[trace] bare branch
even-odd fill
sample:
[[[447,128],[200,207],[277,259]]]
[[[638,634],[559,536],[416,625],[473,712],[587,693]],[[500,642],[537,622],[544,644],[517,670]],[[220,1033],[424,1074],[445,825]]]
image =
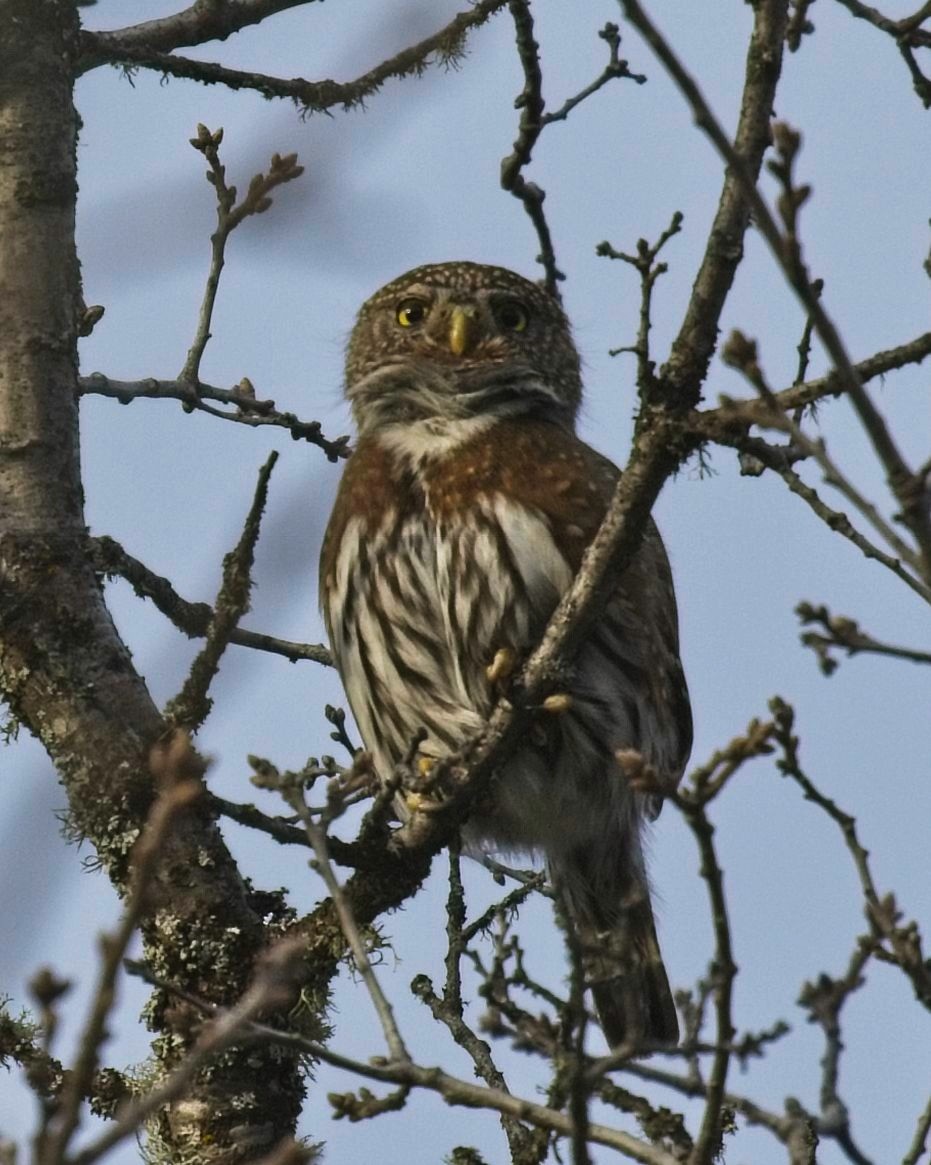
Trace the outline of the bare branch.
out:
[[[931,965],[923,955],[921,937],[917,924],[913,920],[902,924],[902,917],[892,894],[880,896],[873,879],[869,864],[869,854],[859,841],[855,819],[838,807],[836,803],[819,790],[801,767],[798,755],[798,738],[793,734],[794,712],[783,700],[774,698],[770,705],[777,725],[776,739],[783,753],[777,764],[780,771],[799,785],[806,799],[819,806],[840,828],[858,875],[872,932],[888,944],[889,949],[878,948],[876,954],[899,967],[911,982],[917,999],[931,1011]]]
[[[909,69],[915,91],[926,108],[931,107],[931,79],[922,73],[915,59],[913,49],[931,47],[931,30],[920,28],[931,16],[931,5],[927,1],[911,15],[895,20],[885,16],[878,10],[858,0],[838,0],[854,17],[864,20],[893,38]]]
[[[844,616],[834,616],[825,605],[818,605],[802,602],[797,605],[795,611],[803,625],[815,625],[822,628],[822,632],[808,631],[802,633],[801,640],[804,645],[813,649],[817,655],[820,668],[824,674],[830,675],[836,670],[838,663],[831,653],[833,648],[845,651],[848,657],[863,653],[877,654],[917,663],[931,664],[931,653],[880,642],[864,632],[854,620]]]
[[[786,24],[786,0],[762,0],[754,6],[754,25],[748,49],[740,113],[734,145],[729,144],[696,86],[636,0],[620,0],[626,15],[646,40],[690,102],[698,126],[724,144],[724,154],[728,165],[714,222],[684,319],[660,378],[670,399],[696,404],[713,354],[721,312],[743,254],[744,237],[751,221],[744,175],[754,190],[764,154],[770,143],[770,120],[780,73]]]
[[[233,89],[253,89],[268,98],[288,98],[293,100],[305,114],[327,111],[338,106],[347,109],[360,106],[390,79],[419,75],[434,61],[441,64],[455,63],[463,58],[466,33],[488,21],[508,0],[478,0],[468,10],[459,14],[436,33],[386,60],[353,81],[345,83],[330,81],[311,82],[301,78],[291,79],[227,68],[213,63],[183,58],[169,52],[153,51],[142,37],[134,36],[124,43],[118,33],[84,33],[82,70],[107,63],[152,69],[166,75],[185,78],[207,84],[219,83]]]
[[[127,553],[119,543],[107,536],[88,539],[88,549],[95,570],[108,577],[120,577],[127,581],[139,597],[148,599],[182,632],[192,638],[206,637],[215,611],[206,603],[191,603],[179,596],[169,581],[152,571],[137,559]],[[229,635],[231,643],[284,656],[292,662],[307,660],[332,667],[332,658],[328,649],[323,645],[303,644],[237,628]]]
[[[799,496],[828,527],[855,545],[868,558],[879,562],[894,574],[926,602],[931,603],[931,589],[904,567],[898,559],[882,551],[853,526],[845,514],[828,506],[813,487],[809,486],[787,463],[784,457],[775,456],[771,447],[764,442],[745,438],[740,432],[729,436],[722,426],[715,425],[716,440],[723,444],[729,444],[739,449],[747,449],[755,457],[783,478],[791,492]],[[712,414],[699,414],[699,425],[703,418]]]
[[[219,662],[242,615],[248,608],[254,550],[259,536],[261,520],[267,498],[268,481],[278,457],[273,451],[259,473],[254,497],[238,544],[224,559],[222,583],[207,632],[205,644],[193,662],[180,692],[165,705],[164,716],[169,723],[192,730],[202,725],[212,706],[212,700],[207,693],[219,666]]]
[[[543,114],[541,121],[543,127],[557,121],[563,121],[574,108],[615,78],[626,77],[641,85],[646,83],[647,79],[646,75],[630,73],[628,61],[619,58],[619,50],[622,39],[617,25],[609,22],[599,31],[598,36],[608,44],[610,56],[609,61],[600,75],[589,85],[584,88],[577,94],[567,99],[555,112]]]
[[[534,38],[534,24],[529,0],[509,0],[508,6],[515,25],[517,50],[524,76],[524,87],[514,104],[520,113],[517,137],[511,153],[501,161],[501,186],[521,201],[536,231],[540,246],[537,261],[544,267],[544,285],[551,294],[559,298],[558,283],[565,277],[557,264],[550,230],[543,209],[546,194],[536,183],[526,181],[522,172],[531,160],[533,150],[544,128],[554,122],[566,120],[573,109],[614,78],[625,77],[643,84],[647,78],[630,73],[627,61],[619,59],[620,35],[617,25],[609,23],[597,34],[609,45],[609,63],[596,80],[575,95],[567,99],[559,109],[549,115],[544,112],[543,81],[537,42]]]
[[[83,34],[85,42],[92,44],[116,41],[123,45],[170,51],[182,45],[191,46],[214,40],[225,40],[233,34],[251,25],[258,24],[274,14],[296,7],[306,6],[319,0],[226,0],[223,4],[205,3],[201,0],[196,0],[189,7],[169,16],[114,30]]]
[[[775,403],[775,397],[768,385],[759,362],[756,342],[735,330],[728,339],[721,352],[724,363],[741,371],[756,388],[762,401],[770,406],[769,416],[756,422],[760,428],[773,428],[789,435],[797,460],[813,458],[823,470],[825,482],[840,492],[860,513],[899,558],[905,561],[919,575],[925,574],[923,557],[904,541],[882,515],[874,504],[865,498],[829,455],[824,441],[810,439],[797,422],[787,415]],[[851,392],[851,399],[855,399],[855,394]]]
[[[786,40],[787,46],[791,52],[797,52],[801,44],[803,36],[810,34],[814,31],[814,26],[808,19],[808,11],[815,0],[790,0],[791,6],[791,13],[786,33]]]
[[[196,395],[200,374],[200,363],[210,336],[211,321],[220,278],[225,261],[225,247],[230,234],[248,217],[263,213],[272,206],[271,190],[297,178],[303,173],[303,167],[297,164],[297,155],[273,156],[268,174],[257,174],[251,180],[246,195],[236,203],[237,188],[227,185],[224,167],[219,160],[219,147],[223,138],[222,127],[212,134],[203,124],[198,124],[196,137],[189,143],[204,155],[208,163],[207,180],[214,187],[217,205],[217,227],[211,237],[211,261],[194,339],[178,377],[179,383],[189,386]]]
[[[477,1077],[493,1088],[509,1092],[506,1079],[495,1063],[489,1047],[465,1021],[461,977],[461,960],[467,946],[477,933],[489,925],[496,914],[511,908],[534,891],[532,886],[523,886],[512,892],[505,901],[492,907],[470,926],[466,926],[465,894],[461,878],[458,839],[449,846],[449,891],[447,899],[447,951],[445,961],[445,984],[441,998],[426,975],[417,975],[411,985],[412,993],[429,1008],[432,1015],[448,1029],[453,1039],[471,1058]],[[529,1130],[510,1114],[501,1113],[501,1124],[507,1138],[513,1161],[527,1160],[532,1140]]]
[[[59,1095],[69,1077],[63,1064],[48,1052],[48,1026],[43,1020],[41,1045],[36,1035],[36,1025],[23,1019],[17,1019],[10,1015],[5,1003],[0,1002],[0,1063],[6,1064],[10,1059],[22,1067],[29,1088],[43,1104],[43,1111],[51,1114],[55,1105],[46,1103]],[[89,1102],[98,1114],[109,1116],[130,1095],[130,1085],[125,1075],[110,1066],[93,1071],[86,1093],[80,1099]],[[34,997],[40,999],[36,989],[36,976],[29,985]],[[44,1012],[47,1008],[39,1002]]]
[[[860,382],[864,383],[911,364],[921,364],[931,353],[931,332],[927,332],[901,345],[877,353],[853,365]],[[835,370],[826,375],[773,393],[773,404],[784,410],[797,410],[829,397],[840,397],[846,390],[846,385]],[[770,410],[770,405],[757,399],[737,400],[729,398],[723,398],[729,411],[726,421],[729,426],[740,418],[748,428]],[[703,428],[709,438],[716,439],[715,425],[721,417],[715,409],[696,414],[695,423]]]
[[[304,440],[321,448],[332,463],[350,454],[349,437],[344,435],[332,441],[323,436],[319,421],[301,421],[295,414],[277,411],[273,400],[257,400],[250,381],[245,377],[236,388],[229,390],[198,382],[196,391],[187,383],[177,380],[161,380],[151,377],[140,381],[119,381],[96,372],[78,380],[80,395],[100,395],[128,404],[137,399],[173,399],[182,403],[186,411],[201,411],[215,417],[256,428],[269,426],[287,429],[294,440]],[[234,412],[214,408],[207,404],[207,400],[234,406]]]
[[[352,953],[355,966],[365,985],[379,1018],[392,1061],[399,1062],[410,1062],[410,1057],[394,1015],[394,1011],[376,975],[351,906],[336,875],[331,862],[325,824],[318,823],[309,812],[302,787],[296,783],[284,784],[280,788],[281,793],[300,819],[316,856],[316,868],[322,877],[336,909],[342,931]]]
[[[931,1132],[931,1097],[918,1120],[914,1137],[908,1150],[903,1158],[902,1165],[918,1165],[924,1153],[928,1137]]]
[[[700,1130],[689,1160],[699,1165],[704,1165],[720,1156],[722,1148],[723,1106],[727,1076],[731,1058],[730,1046],[735,1034],[732,1012],[732,989],[737,970],[732,951],[731,933],[723,882],[723,872],[718,861],[713,839],[714,829],[707,815],[701,784],[694,786],[695,792],[675,792],[671,796],[695,836],[701,857],[700,871],[708,893],[715,939],[715,949],[712,970],[713,993],[716,1019],[716,1041],[719,1045],[714,1054],[705,1093],[705,1104]]]
[[[673,215],[669,225],[661,234],[656,243],[651,245],[643,238],[637,240],[637,255],[631,255],[615,250],[606,240],[596,247],[596,255],[626,262],[639,272],[641,287],[641,300],[637,338],[634,345],[611,350],[608,355],[615,356],[623,352],[632,352],[637,358],[637,382],[640,393],[645,397],[655,390],[654,375],[655,364],[650,357],[649,334],[651,327],[651,312],[652,294],[655,283],[669,269],[666,263],[656,263],[657,256],[669,240],[682,229],[683,214],[677,210]]]
[[[456,1078],[435,1067],[424,1067],[410,1062],[384,1063],[351,1059],[333,1051],[327,1047],[293,1033],[279,1031],[254,1022],[250,1027],[252,1033],[268,1041],[297,1049],[317,1059],[360,1076],[385,1083],[423,1088],[441,1095],[449,1104],[496,1111],[567,1137],[572,1132],[572,1118],[564,1113],[498,1089]],[[623,1131],[592,1122],[589,1126],[589,1141],[616,1149],[642,1165],[680,1165],[676,1158],[662,1148],[651,1146]],[[86,1165],[82,1160],[75,1165]]]
[[[843,1046],[840,1019],[841,1011],[847,1001],[864,983],[863,970],[876,949],[877,942],[868,937],[858,942],[844,975],[836,980],[825,974],[819,975],[816,981],[805,984],[798,1002],[808,1010],[811,1019],[821,1027],[825,1038],[825,1050],[821,1061],[822,1073],[819,1127],[833,1137],[855,1165],[872,1165],[853,1140],[849,1110],[839,1094],[839,1069]]]
[[[509,0],[508,6],[515,25],[517,49],[524,75],[524,87],[514,104],[520,113],[517,137],[511,154],[503,159],[501,165],[501,186],[520,200],[532,222],[540,243],[540,253],[536,259],[544,267],[546,289],[559,299],[558,283],[566,277],[557,264],[550,231],[543,209],[545,193],[536,183],[526,181],[521,171],[530,162],[532,151],[541,133],[544,104],[542,92],[542,75],[538,52],[539,47],[534,38],[533,18],[528,0]]]

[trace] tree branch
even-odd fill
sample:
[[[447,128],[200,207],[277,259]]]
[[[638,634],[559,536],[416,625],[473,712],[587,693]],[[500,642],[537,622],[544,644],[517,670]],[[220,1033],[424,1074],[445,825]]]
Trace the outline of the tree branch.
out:
[[[182,45],[191,46],[214,40],[223,40],[249,26],[261,23],[270,16],[292,8],[305,6],[323,0],[225,0],[221,5],[207,0],[196,0],[189,7],[169,16],[114,30],[84,33],[82,39],[85,46],[115,42],[128,47],[140,47],[169,52]]]
[[[815,625],[822,628],[822,632],[808,631],[801,633],[801,642],[815,651],[820,668],[825,675],[831,675],[839,665],[831,653],[832,649],[844,650],[849,657],[862,653],[876,654],[922,664],[931,664],[931,653],[880,642],[864,632],[854,620],[844,616],[834,616],[826,606],[802,602],[796,606],[795,611],[803,625]]]
[[[754,24],[747,55],[740,114],[733,148],[726,139],[695,84],[636,0],[619,0],[626,16],[643,36],[687,98],[700,128],[712,137],[728,164],[718,207],[682,325],[673,344],[667,364],[661,370],[662,393],[671,401],[682,400],[697,405],[715,346],[721,312],[743,254],[744,239],[750,220],[746,183],[754,189],[765,152],[770,143],[770,120],[780,73],[787,18],[787,0],[762,0],[754,5]]]
[[[173,399],[182,403],[186,411],[201,411],[215,417],[256,428],[268,426],[285,428],[295,440],[304,440],[321,448],[332,463],[350,456],[349,435],[330,440],[323,436],[319,422],[301,420],[292,413],[277,411],[273,400],[257,400],[251,383],[246,377],[234,390],[222,389],[198,381],[196,393],[189,384],[178,380],[163,380],[148,378],[138,381],[119,381],[97,372],[78,379],[79,395],[100,395],[128,404],[137,399]],[[216,409],[205,403],[209,400],[234,406],[235,412]]]
[[[125,551],[119,543],[107,536],[88,539],[89,555],[95,570],[107,577],[119,577],[128,582],[139,597],[151,600],[159,611],[169,619],[178,629],[191,638],[205,637],[214,615],[213,607],[206,603],[190,603],[177,594],[169,580],[158,575]],[[324,645],[303,644],[237,628],[229,635],[231,643],[284,656],[292,662],[307,660],[332,667],[332,655]]]
[[[475,4],[428,38],[403,50],[353,81],[341,84],[330,80],[313,82],[298,78],[289,80],[270,75],[231,69],[212,63],[198,61],[151,49],[143,38],[136,35],[123,42],[120,33],[85,33],[82,40],[82,71],[107,63],[141,67],[207,84],[219,83],[233,89],[252,89],[269,98],[290,98],[306,113],[323,112],[338,106],[347,109],[360,106],[380,89],[387,80],[421,74],[434,59],[441,64],[455,63],[463,57],[465,35],[505,6],[506,0],[478,0]]]

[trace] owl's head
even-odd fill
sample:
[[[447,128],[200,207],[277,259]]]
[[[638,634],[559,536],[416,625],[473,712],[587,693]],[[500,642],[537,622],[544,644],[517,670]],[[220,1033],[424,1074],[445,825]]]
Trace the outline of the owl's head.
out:
[[[486,415],[512,416],[531,413],[572,426],[582,396],[579,361],[566,316],[555,298],[539,286],[510,270],[463,261],[421,266],[388,283],[363,304],[349,340],[346,368],[346,391],[361,435],[390,425],[428,419],[450,420]]]

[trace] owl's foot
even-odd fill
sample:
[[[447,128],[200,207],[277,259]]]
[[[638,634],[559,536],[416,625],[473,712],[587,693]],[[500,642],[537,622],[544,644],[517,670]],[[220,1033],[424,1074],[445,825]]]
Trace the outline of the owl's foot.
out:
[[[403,801],[407,810],[411,813],[428,813],[437,811],[442,805],[442,800],[438,797],[431,794],[431,775],[437,763],[437,758],[421,755],[416,758],[413,768],[417,775],[414,784],[422,787],[408,788],[402,792]]]
[[[486,677],[490,686],[501,688],[513,674],[517,665],[517,655],[511,648],[500,648],[496,652],[492,662],[485,669]]]
[[[541,706],[544,711],[551,715],[562,715],[570,711],[573,706],[573,698],[570,694],[563,692],[551,694],[544,699]]]
[[[423,793],[415,791],[408,791],[403,794],[404,804],[410,814],[419,813],[434,813],[443,808],[444,803]]]
[[[665,796],[669,790],[668,786],[664,784],[657,770],[639,751],[632,749],[622,749],[615,752],[615,757],[632,790],[640,793]]]

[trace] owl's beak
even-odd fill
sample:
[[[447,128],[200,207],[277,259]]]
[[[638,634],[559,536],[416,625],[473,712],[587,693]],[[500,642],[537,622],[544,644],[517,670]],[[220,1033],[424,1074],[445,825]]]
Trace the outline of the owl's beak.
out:
[[[463,307],[453,306],[450,316],[448,337],[450,349],[454,355],[461,356],[468,350],[474,338],[475,327],[473,318]]]

